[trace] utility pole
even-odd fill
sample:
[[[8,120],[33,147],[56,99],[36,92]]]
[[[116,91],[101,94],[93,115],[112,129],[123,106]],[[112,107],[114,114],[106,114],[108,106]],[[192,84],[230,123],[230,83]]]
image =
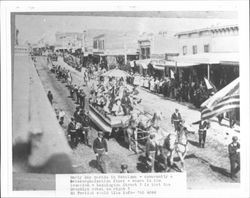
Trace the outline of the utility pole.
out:
[[[124,37],[124,59],[125,65],[127,62],[127,52],[126,39],[127,34],[125,32]]]

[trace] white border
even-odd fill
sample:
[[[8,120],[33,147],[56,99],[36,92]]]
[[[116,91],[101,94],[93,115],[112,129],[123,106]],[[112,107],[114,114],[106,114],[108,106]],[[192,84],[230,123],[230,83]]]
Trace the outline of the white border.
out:
[[[1,124],[1,129],[2,133],[1,142],[1,154],[2,158],[1,169],[2,180],[1,185],[1,192],[4,197],[11,197],[15,196],[22,197],[30,197],[41,196],[51,197],[56,195],[54,191],[16,192],[12,192],[12,139],[11,135],[12,131],[11,122],[11,65],[10,24],[10,12],[33,12],[44,11],[48,12],[53,11],[160,11],[206,11],[208,10],[215,11],[238,10],[239,15],[240,37],[239,43],[240,45],[240,68],[241,90],[241,132],[244,138],[241,138],[242,151],[241,182],[241,187],[239,190],[233,189],[199,190],[189,190],[186,192],[178,192],[178,194],[169,194],[166,196],[175,197],[183,196],[188,197],[249,197],[249,155],[250,157],[249,148],[249,88],[249,49],[247,44],[249,44],[249,6],[248,1],[205,1],[201,2],[197,1],[179,1],[175,2],[165,1],[136,1],[138,2],[126,1],[120,2],[88,1],[82,2],[78,1],[72,2],[60,1],[43,1],[35,2],[31,1],[25,2],[21,1],[11,2],[1,2],[1,70]]]

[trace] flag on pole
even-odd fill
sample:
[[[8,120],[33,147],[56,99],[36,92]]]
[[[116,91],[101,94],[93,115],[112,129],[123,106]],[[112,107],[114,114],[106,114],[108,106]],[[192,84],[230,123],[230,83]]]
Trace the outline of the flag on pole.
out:
[[[173,79],[175,79],[174,73],[170,68],[170,77]]]
[[[231,110],[240,107],[239,85],[239,77],[218,92],[203,103],[201,105],[203,108],[201,112],[201,119],[203,120],[211,118],[220,114]]]

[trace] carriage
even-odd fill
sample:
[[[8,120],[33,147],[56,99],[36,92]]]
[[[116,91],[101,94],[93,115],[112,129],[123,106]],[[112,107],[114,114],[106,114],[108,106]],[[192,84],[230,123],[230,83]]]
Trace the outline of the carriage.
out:
[[[139,109],[136,109],[137,125],[137,130],[138,136],[137,134],[135,138],[133,134],[132,140],[129,136],[132,134],[127,134],[129,126],[130,128],[131,115],[117,116],[106,114],[105,113],[102,109],[99,109],[91,104],[89,104],[89,114],[90,118],[92,121],[98,128],[106,133],[108,137],[112,136],[113,135],[114,136],[119,140],[129,145],[131,140],[137,144],[137,140],[141,145],[145,143],[150,132],[149,130],[150,126],[150,123],[152,119],[152,115],[148,113],[140,111]],[[163,139],[163,134],[161,134],[159,138]],[[164,130],[158,130],[162,132]]]
[[[95,107],[93,105],[89,104],[89,114],[90,118],[95,125],[100,129],[106,133],[110,134],[108,135],[110,136],[113,131],[119,128],[123,128],[127,125],[126,124],[130,118],[130,116],[114,116],[105,114]]]

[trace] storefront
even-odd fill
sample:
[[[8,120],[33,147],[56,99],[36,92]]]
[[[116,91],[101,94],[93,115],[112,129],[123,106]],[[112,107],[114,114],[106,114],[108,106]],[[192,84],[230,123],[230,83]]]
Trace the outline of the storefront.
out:
[[[202,53],[200,54],[181,56],[175,58],[177,70],[177,73],[181,79],[197,82],[195,81],[203,81],[204,76],[209,80],[215,85],[217,89],[221,89],[232,81],[239,76],[239,62],[238,53]]]

